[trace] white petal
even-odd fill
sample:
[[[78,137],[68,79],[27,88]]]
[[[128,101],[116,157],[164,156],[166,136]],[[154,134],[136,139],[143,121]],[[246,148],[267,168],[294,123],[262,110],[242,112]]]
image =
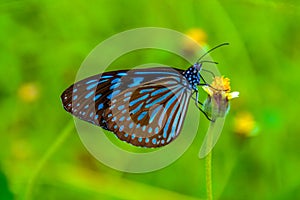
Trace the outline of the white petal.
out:
[[[228,98],[229,99],[231,99],[239,97],[239,92],[236,91],[234,92],[229,93]]]
[[[202,86],[202,89],[211,96],[212,96],[213,92],[210,88],[209,86]]]

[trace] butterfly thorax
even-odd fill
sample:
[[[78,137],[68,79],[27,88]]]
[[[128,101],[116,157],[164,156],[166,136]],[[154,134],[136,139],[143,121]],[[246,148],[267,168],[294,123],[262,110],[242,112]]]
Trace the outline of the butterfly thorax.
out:
[[[201,84],[200,83],[201,78],[200,77],[200,73],[199,73],[201,69],[201,65],[197,63],[195,64],[187,69],[187,70],[183,72],[183,74],[189,83],[193,90],[197,90],[197,85]]]

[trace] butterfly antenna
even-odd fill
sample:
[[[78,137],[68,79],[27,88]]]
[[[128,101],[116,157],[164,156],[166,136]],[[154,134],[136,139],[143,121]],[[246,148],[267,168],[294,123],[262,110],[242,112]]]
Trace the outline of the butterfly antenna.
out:
[[[218,62],[206,60],[203,60],[197,63],[207,63],[220,64]]]
[[[196,63],[199,63],[202,58],[214,50],[220,47],[227,45],[229,45],[229,43],[223,43],[221,44],[216,46],[209,50],[198,59]]]
[[[213,78],[215,78],[215,75],[212,71],[204,69],[200,69],[203,71],[207,72],[212,75]]]

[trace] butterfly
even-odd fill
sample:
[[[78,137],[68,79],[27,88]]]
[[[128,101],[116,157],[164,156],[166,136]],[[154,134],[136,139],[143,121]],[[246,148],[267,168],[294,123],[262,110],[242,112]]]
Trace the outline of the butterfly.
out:
[[[198,91],[197,86],[208,85],[200,73],[204,62],[208,62],[217,63],[212,61],[201,61],[203,57],[213,50],[229,43],[224,43],[211,49],[199,58],[197,62],[186,70],[168,67],[160,67],[141,69],[121,70],[106,72],[86,78],[75,83],[66,89],[61,96],[62,103],[65,110],[80,119],[103,128],[104,129],[114,133],[119,139],[127,142],[135,146],[138,146],[151,148],[164,146],[168,144],[178,137],[182,128],[190,99],[193,99],[197,108],[210,120],[206,113],[205,113],[198,104],[203,105],[198,100]],[[196,93],[196,97],[192,96]]]

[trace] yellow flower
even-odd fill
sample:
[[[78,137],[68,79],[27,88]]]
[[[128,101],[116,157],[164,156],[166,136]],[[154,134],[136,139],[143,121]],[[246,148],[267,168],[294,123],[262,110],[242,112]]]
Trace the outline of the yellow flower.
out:
[[[199,28],[191,28],[193,29],[189,29],[186,33],[186,35],[187,35],[193,39],[202,46],[205,46],[207,43],[207,35],[204,30],[203,30]]]
[[[206,49],[207,47],[207,35],[204,30],[203,30],[199,28],[194,28],[187,30],[185,34],[190,38],[184,38],[182,46],[182,48],[185,54],[191,56],[196,56],[199,54],[198,49],[200,44],[201,48]],[[194,40],[191,40],[192,39]]]
[[[215,119],[218,117],[224,117],[227,113],[229,109],[229,100],[236,98],[239,96],[239,92],[231,92],[230,82],[230,78],[226,78],[222,77],[215,77],[211,85],[202,87],[205,92],[208,93],[208,97],[204,103],[203,106],[204,110],[211,118]]]
[[[237,114],[234,119],[234,129],[237,134],[244,137],[251,137],[256,135],[257,133],[258,128],[257,127],[256,122],[254,119],[253,115],[249,112],[241,112]]]
[[[37,100],[39,96],[39,90],[36,84],[34,83],[28,83],[24,84],[19,88],[18,93],[19,98],[25,102],[33,102]]]
[[[208,93],[209,96],[212,96],[217,94],[221,94],[223,98],[225,98],[228,100],[232,100],[230,99],[236,98],[239,96],[239,92],[231,92],[230,81],[230,79],[228,78],[224,78],[224,76],[220,77],[215,77],[211,85],[209,86],[203,86],[204,91]]]

